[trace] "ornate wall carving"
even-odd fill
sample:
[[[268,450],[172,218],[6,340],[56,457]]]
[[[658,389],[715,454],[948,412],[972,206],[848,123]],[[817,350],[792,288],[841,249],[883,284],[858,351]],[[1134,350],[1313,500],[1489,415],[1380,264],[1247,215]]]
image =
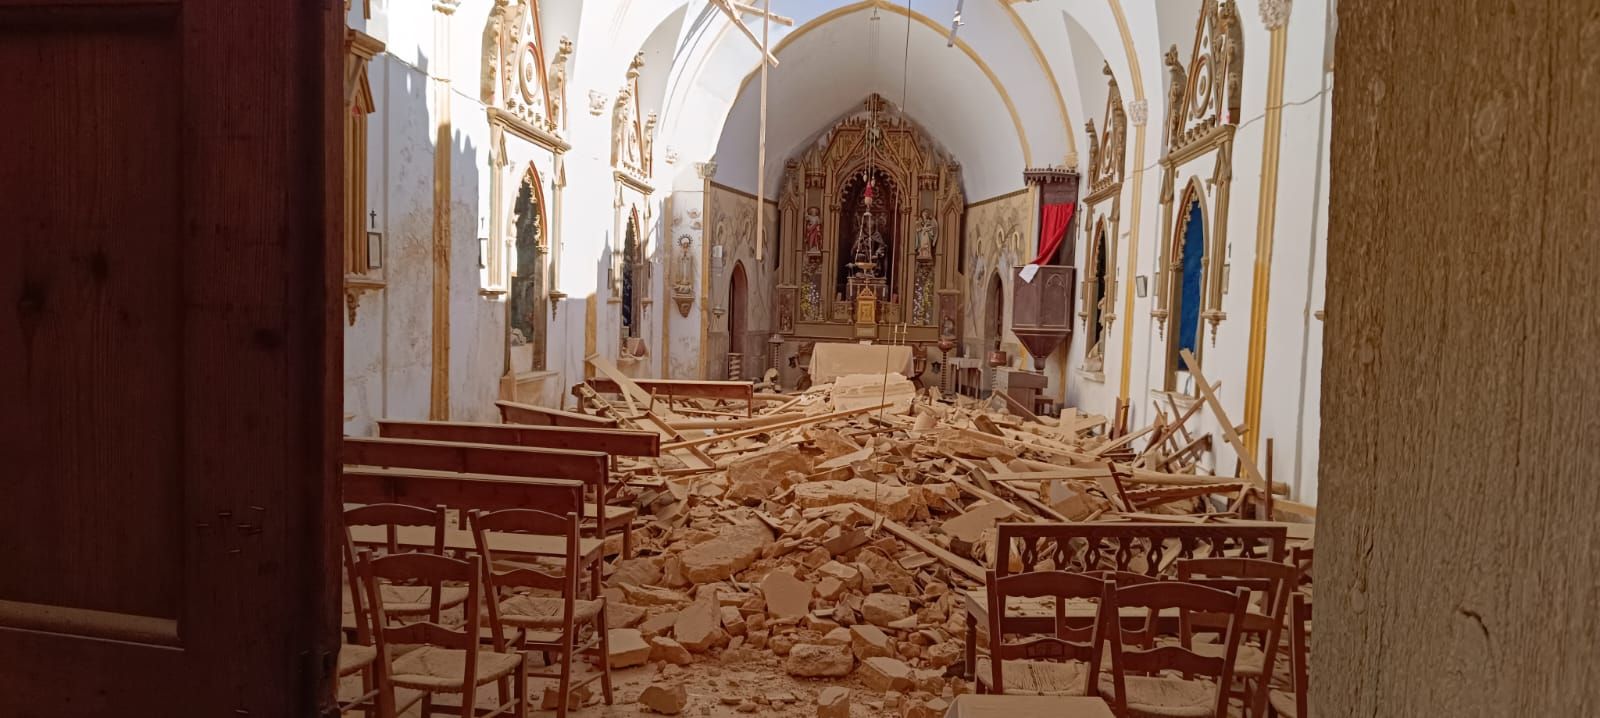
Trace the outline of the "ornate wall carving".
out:
[[[614,166],[642,181],[651,175],[651,136],[654,131],[657,119],[654,111],[646,117],[641,117],[638,79],[644,64],[644,56],[642,52],[636,54],[627,71],[625,81],[617,96],[613,110],[612,149],[612,162]]]
[[[495,0],[485,32],[483,60],[484,64],[482,95],[486,104],[503,108],[517,118],[545,131],[555,131],[559,125],[554,118],[545,62],[537,0]],[[571,44],[563,38],[563,49],[570,54]],[[564,69],[565,55],[558,52],[558,57]]]
[[[1218,325],[1227,317],[1221,308],[1226,273],[1219,258],[1226,254],[1229,199],[1231,194],[1233,137],[1239,120],[1244,47],[1235,0],[1204,0],[1197,20],[1195,44],[1187,66],[1180,62],[1175,45],[1167,51],[1169,117],[1165,128],[1166,152],[1162,158],[1161,219],[1155,282],[1156,295],[1151,314],[1166,339],[1166,388],[1172,389],[1178,365],[1176,331],[1166,332],[1186,272],[1184,258],[1185,236],[1190,208],[1175,205],[1179,187],[1184,187],[1183,196],[1199,203],[1204,219],[1204,243],[1198,269],[1200,318],[1210,326],[1214,344]],[[1198,354],[1201,342],[1194,340]]]
[[[809,340],[850,340],[853,336],[854,296],[869,287],[878,300],[875,312],[879,324],[907,324],[907,342],[937,342],[943,305],[959,306],[940,294],[960,295],[958,242],[965,210],[959,166],[917,126],[890,110],[885,99],[875,94],[866,99],[860,110],[834,124],[812,145],[787,161],[779,196],[781,250],[778,296],[793,296],[792,335]]]
[[[1127,118],[1118,84],[1108,63],[1103,70],[1108,79],[1107,101],[1099,133],[1092,119],[1086,124],[1090,157],[1089,193],[1083,199],[1084,256],[1079,316],[1085,327],[1085,370],[1098,372],[1104,360],[1104,339],[1115,320],[1115,297],[1122,188],[1126,170]]]

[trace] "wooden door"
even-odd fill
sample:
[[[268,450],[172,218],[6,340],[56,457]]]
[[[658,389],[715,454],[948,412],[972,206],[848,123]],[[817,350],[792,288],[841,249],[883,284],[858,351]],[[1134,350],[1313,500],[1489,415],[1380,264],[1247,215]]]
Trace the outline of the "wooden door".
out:
[[[339,377],[338,291],[339,131],[341,3],[280,0],[0,0],[0,168],[0,530],[0,715],[10,717],[141,716],[310,716],[323,711],[338,619],[332,481]]]

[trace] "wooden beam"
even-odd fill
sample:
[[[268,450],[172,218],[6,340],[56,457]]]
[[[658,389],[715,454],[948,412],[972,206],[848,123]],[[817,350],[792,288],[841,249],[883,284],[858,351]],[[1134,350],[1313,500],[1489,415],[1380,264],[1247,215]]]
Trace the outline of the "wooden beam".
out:
[[[1217,419],[1225,439],[1234,449],[1246,478],[1262,490],[1267,490],[1267,483],[1256,465],[1252,453],[1248,450],[1211,387],[1200,370],[1197,360],[1189,350],[1183,348],[1180,353],[1188,370],[1196,380],[1196,386],[1201,392]]]
[[[663,450],[669,450],[694,447],[719,441],[746,437],[781,429],[797,427],[866,413],[888,407],[888,403],[870,406],[866,406],[783,422],[777,424],[699,438],[664,445]]]
[[[883,528],[896,537],[918,549],[938,559],[943,563],[965,575],[969,578],[980,583],[984,582],[985,578],[984,570],[977,564],[940,547],[907,527],[891,519],[879,516],[875,512]]]
[[[542,426],[562,426],[599,428],[604,429],[617,427],[618,422],[612,419],[515,402],[501,400],[495,402],[503,423]]]
[[[409,421],[381,419],[378,423],[380,437],[391,438],[507,445],[512,446],[601,452],[615,456],[660,456],[661,436],[651,431],[534,426],[462,422]]]

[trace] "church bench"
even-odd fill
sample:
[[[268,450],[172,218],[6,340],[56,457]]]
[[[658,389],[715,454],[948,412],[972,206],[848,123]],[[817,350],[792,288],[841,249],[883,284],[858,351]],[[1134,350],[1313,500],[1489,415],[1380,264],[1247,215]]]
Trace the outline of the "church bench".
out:
[[[513,508],[535,508],[557,514],[577,513],[581,518],[589,516],[582,481],[518,477],[422,469],[345,465],[341,473],[341,499],[348,504],[398,503],[432,508],[441,505],[461,512]],[[567,555],[566,537],[505,534],[492,537],[491,547],[497,555],[557,557]],[[592,591],[598,596],[604,548],[603,538],[582,538],[579,547],[579,566],[590,573]],[[395,526],[395,536],[398,546],[416,549],[432,549],[434,536],[432,526]],[[445,548],[452,551],[475,552],[477,548],[471,530],[458,525],[446,526]],[[351,540],[357,545],[385,545],[389,540],[386,526],[353,526],[348,528]]]
[[[997,523],[993,569],[999,576],[1047,569],[1074,572],[1113,570],[1155,578],[1173,578],[1178,559],[1232,556],[1284,561],[1287,554],[1288,531],[1286,525],[1261,523],[1243,524],[1107,521],[1062,523]],[[963,592],[968,626],[965,641],[966,672],[969,677],[975,665],[977,627],[988,623],[987,591],[976,589]],[[1020,633],[1053,631],[1054,611],[1021,608],[1017,613],[1007,612],[1006,623]],[[1067,617],[1093,620],[1093,605],[1066,607]],[[1127,628],[1144,624],[1144,611],[1120,615]],[[1161,621],[1175,620],[1175,615],[1162,614]]]
[[[500,413],[502,422],[509,424],[541,426],[557,426],[605,429],[617,428],[618,422],[614,419],[509,401],[502,400],[494,402]]]
[[[342,459],[345,464],[493,475],[507,477],[575,480],[593,488],[597,499],[582,515],[595,521],[598,536],[605,537],[614,527],[623,530],[624,555],[630,554],[632,546],[631,525],[638,512],[630,507],[608,506],[599,498],[609,495],[609,470],[606,454],[601,452],[535,448],[494,444],[372,437],[344,437]]]
[[[382,419],[378,421],[379,436],[389,438],[431,440],[569,450],[602,452],[611,456],[655,457],[660,455],[660,436],[655,432],[633,430],[559,426],[526,426],[513,424],[431,421],[411,421]]]
[[[664,396],[670,399],[680,397],[735,400],[746,402],[747,415],[752,414],[755,400],[754,382],[728,381],[649,379],[631,379],[633,385],[654,396]],[[617,381],[606,377],[591,377],[584,381],[598,393],[623,394],[625,390]]]

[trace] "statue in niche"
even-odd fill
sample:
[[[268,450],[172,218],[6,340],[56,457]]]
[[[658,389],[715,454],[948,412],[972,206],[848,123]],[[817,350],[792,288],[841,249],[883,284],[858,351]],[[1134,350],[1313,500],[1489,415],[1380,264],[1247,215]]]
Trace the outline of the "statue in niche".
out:
[[[785,301],[781,301],[779,308],[779,320],[778,324],[780,333],[793,333],[794,329],[791,302]]]
[[[692,294],[694,275],[694,260],[691,248],[691,238],[687,235],[681,235],[677,242],[678,249],[675,256],[673,281],[674,291],[681,294]]]
[[[680,236],[677,241],[677,247],[672,260],[670,277],[672,289],[671,296],[681,315],[687,318],[694,299],[694,291],[695,259],[691,248],[692,242],[691,237],[686,234]]]
[[[862,277],[878,277],[877,270],[885,257],[886,243],[878,227],[878,219],[872,211],[873,202],[869,194],[864,204],[855,242],[852,247],[852,255],[855,267]]]
[[[621,165],[628,166],[638,166],[637,129],[634,122],[631,92],[625,88],[619,94],[616,105],[616,129],[614,133],[615,155]]]
[[[821,215],[819,207],[814,206],[807,208],[804,220],[804,239],[807,254],[811,256],[819,256],[822,250],[823,232]]]
[[[937,223],[930,209],[922,209],[916,232],[916,258],[920,261],[931,261],[935,250],[939,231]]]
[[[563,109],[567,75],[567,61],[573,51],[573,42],[566,36],[562,36],[553,62],[547,87],[550,98],[549,126],[554,129],[564,126],[565,120]]]
[[[653,135],[659,120],[658,114],[654,111],[650,111],[645,118],[643,132],[640,137],[641,157],[644,163],[638,166],[648,169],[650,160],[653,156]]]

